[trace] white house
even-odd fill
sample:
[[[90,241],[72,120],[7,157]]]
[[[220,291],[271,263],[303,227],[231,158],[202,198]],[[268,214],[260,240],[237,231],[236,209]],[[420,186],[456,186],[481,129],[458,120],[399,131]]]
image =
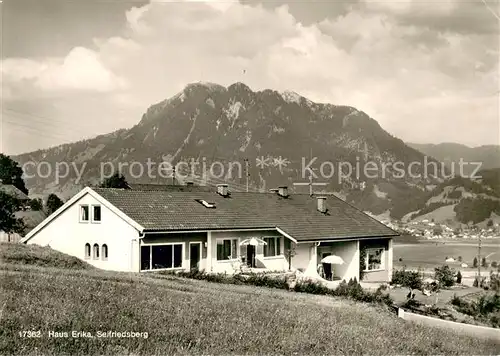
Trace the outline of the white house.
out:
[[[334,196],[289,195],[286,187],[279,188],[276,193],[229,193],[227,185],[219,185],[216,192],[196,189],[163,189],[159,186],[143,186],[141,190],[131,189],[85,188],[30,232],[21,242],[42,245],[78,257],[99,268],[108,270],[140,272],[197,268],[204,271],[233,273],[236,261],[241,261],[252,268],[282,271],[292,268],[315,273],[321,266],[330,280],[346,280],[360,276],[360,266],[365,268],[364,281],[382,282],[390,280],[392,272],[392,238],[399,234]],[[339,256],[345,263],[331,267],[320,264],[321,259],[329,255]]]

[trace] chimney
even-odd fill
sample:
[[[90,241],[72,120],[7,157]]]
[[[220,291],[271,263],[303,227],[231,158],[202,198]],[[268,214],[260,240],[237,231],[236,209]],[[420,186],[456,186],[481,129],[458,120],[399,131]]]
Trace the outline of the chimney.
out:
[[[282,187],[278,187],[278,195],[282,196],[280,197],[286,197],[284,198],[288,197],[288,187],[286,186],[280,186]]]
[[[326,204],[326,197],[324,196],[320,196],[318,197],[317,198],[317,210],[322,213],[326,213],[327,209]]]
[[[226,184],[218,184],[217,187],[217,193],[222,196],[225,197],[229,196],[228,195],[228,185]]]

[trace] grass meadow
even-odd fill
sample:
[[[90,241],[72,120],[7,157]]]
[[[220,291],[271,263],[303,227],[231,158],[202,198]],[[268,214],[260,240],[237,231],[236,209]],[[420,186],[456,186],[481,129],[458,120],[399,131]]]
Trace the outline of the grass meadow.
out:
[[[5,259],[9,245],[0,244],[0,301],[2,309],[0,316],[0,354],[32,355],[47,354],[117,354],[121,355],[222,354],[371,354],[500,354],[500,341],[478,339],[409,323],[399,319],[385,308],[326,296],[319,296],[258,287],[218,284],[163,275],[116,273],[102,271],[92,268],[59,267],[45,263],[40,267],[35,256],[29,259]],[[148,338],[97,338],[97,331],[113,331],[148,332]],[[65,332],[79,331],[90,332],[94,337],[48,337],[50,331]],[[22,337],[20,331],[40,331],[40,337]],[[63,260],[73,258],[56,253]]]

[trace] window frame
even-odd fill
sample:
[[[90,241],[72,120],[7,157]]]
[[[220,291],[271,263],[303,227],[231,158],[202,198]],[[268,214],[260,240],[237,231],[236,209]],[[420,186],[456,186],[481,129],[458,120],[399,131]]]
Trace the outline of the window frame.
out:
[[[79,222],[82,223],[90,223],[90,208],[89,204],[80,204],[79,207]],[[84,220],[83,217],[83,210],[86,206],[87,210],[88,208],[87,213],[87,220]]]
[[[90,207],[91,213],[90,211],[91,217],[91,223],[98,224],[100,224],[102,221],[102,206],[99,204],[92,204]],[[97,207],[100,209],[100,220],[95,220],[94,208]]]
[[[367,248],[366,250],[365,263],[365,267],[364,272],[384,271],[386,269],[385,262],[385,253],[386,251],[384,247],[375,247],[371,248]],[[381,262],[380,264],[380,268],[376,269],[369,269],[369,258],[370,252],[377,251],[378,251],[381,250],[380,258]]]
[[[86,260],[90,260],[92,256],[92,247],[90,243],[86,243],[84,249],[84,259]],[[88,251],[87,249],[88,247]]]
[[[279,236],[265,236],[261,239],[267,243],[266,239],[274,239],[274,249],[275,247],[274,255],[266,255],[266,247],[270,245],[264,245],[263,248],[263,254],[264,258],[274,258],[279,257],[284,255],[280,243],[281,245],[281,237]]]
[[[223,262],[234,261],[238,259],[240,252],[238,248],[239,246],[239,239],[237,238],[216,238],[216,246],[215,250],[216,258],[216,262]],[[223,242],[227,240],[231,241],[230,244],[231,248],[231,252],[228,258],[229,259],[219,259],[218,256],[218,242],[221,241]],[[235,242],[236,251],[233,251],[233,242]],[[236,252],[235,256],[233,256],[233,252]]]
[[[107,244],[102,244],[101,249],[101,258],[103,261],[107,261],[108,259],[108,257],[109,249]]]
[[[95,243],[92,247],[92,259],[95,260],[99,260],[100,258],[100,248],[99,244]]]
[[[172,242],[166,243],[160,242],[162,243],[148,243],[139,245],[141,250],[144,247],[149,247],[149,265],[148,269],[142,269],[142,254],[140,253],[141,258],[139,262],[140,272],[160,271],[169,270],[180,270],[184,269],[185,253],[185,242]],[[157,269],[153,269],[153,254],[152,247],[157,246],[167,246],[172,244],[172,265],[176,264],[174,260],[175,254],[175,250],[174,245],[180,245],[182,249],[181,252],[181,266],[179,267],[161,268]]]

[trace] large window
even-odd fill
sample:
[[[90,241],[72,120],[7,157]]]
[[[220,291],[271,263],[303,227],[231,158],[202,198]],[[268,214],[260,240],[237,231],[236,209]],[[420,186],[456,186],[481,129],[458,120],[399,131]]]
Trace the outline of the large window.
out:
[[[99,246],[98,244],[94,244],[93,247],[93,259],[99,259]]]
[[[183,260],[183,244],[171,244],[167,245],[161,245],[141,246],[141,270],[160,269],[181,268]]]
[[[151,250],[150,246],[142,246],[141,249],[141,270],[147,270],[151,269]]]
[[[102,247],[102,260],[107,260],[108,258],[108,248],[106,244],[103,244]]]
[[[268,238],[264,238],[264,240],[267,244],[268,245],[264,245],[264,257],[269,257],[276,256],[280,255],[281,251],[280,250],[280,237],[270,237]]]
[[[236,239],[219,239],[221,240],[217,240],[217,259],[218,261],[234,259],[237,258],[237,252],[238,240]]]
[[[80,208],[80,222],[88,222],[89,220],[89,206],[87,205],[81,205]]]
[[[88,243],[86,243],[85,246],[85,259],[90,259],[91,255],[91,245]]]
[[[92,206],[92,222],[101,222],[101,206],[99,205],[96,205]]]
[[[385,268],[384,263],[384,248],[377,248],[375,249],[367,249],[366,252],[366,271],[380,270]]]

